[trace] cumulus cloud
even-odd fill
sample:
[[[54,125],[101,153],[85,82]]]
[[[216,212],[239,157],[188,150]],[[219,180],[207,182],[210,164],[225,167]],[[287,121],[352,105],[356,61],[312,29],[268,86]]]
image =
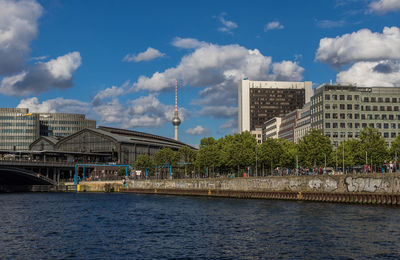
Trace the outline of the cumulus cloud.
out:
[[[127,54],[123,59],[123,61],[130,62],[137,62],[154,60],[154,59],[163,57],[166,55],[158,50],[151,47],[147,47],[149,48],[145,51],[136,55],[132,54]]]
[[[382,14],[393,11],[396,11],[400,9],[400,0],[380,0],[378,1],[374,1],[369,4],[369,12],[371,13],[375,13]]]
[[[0,3],[0,75],[7,75],[21,71],[26,58],[29,54],[30,50],[29,44],[37,35],[38,30],[37,27],[37,22],[42,13],[42,7],[34,0],[13,1],[7,0],[1,0]]]
[[[46,113],[78,113],[87,114],[90,110],[90,103],[88,103],[76,100],[60,98],[51,99],[44,101],[41,104],[36,96],[31,98],[27,98],[21,100],[17,107],[20,108],[29,108],[29,112]]]
[[[72,52],[46,62],[40,62],[36,63],[31,67],[26,70],[12,76],[4,77],[0,85],[0,93],[11,96],[26,96],[30,94],[38,94],[49,90],[52,88],[65,89],[73,86],[72,75],[81,63],[81,57],[79,52]]]
[[[218,131],[219,134],[225,134],[227,133],[234,134],[238,132],[237,127],[238,126],[237,117],[233,117],[235,118],[228,120],[219,126]]]
[[[194,128],[190,128],[185,131],[185,133],[192,135],[205,135],[207,132],[207,130],[203,127],[199,125]]]
[[[264,26],[264,30],[265,32],[271,30],[285,29],[284,28],[284,26],[278,21],[274,21],[270,22]]]
[[[372,32],[368,29],[362,29],[356,32],[349,34],[345,34],[339,37],[333,38],[325,38],[321,39],[316,55],[316,60],[324,62],[334,67],[337,67],[355,62],[364,61],[376,61],[388,59],[400,59],[400,29],[397,27],[385,27],[382,33],[376,33]]]
[[[207,43],[203,41],[200,41],[194,38],[185,38],[175,37],[172,42],[172,45],[179,48],[188,49],[195,49],[207,45]]]
[[[222,24],[222,26],[218,28],[219,31],[229,33],[233,33],[231,32],[239,26],[235,23],[236,22],[230,21],[225,19],[226,13],[223,13],[218,16],[219,20]]]
[[[348,70],[338,73],[336,81],[342,83],[355,83],[359,86],[374,87],[372,86],[393,87],[400,87],[400,62],[387,60],[386,61],[372,62],[358,62],[351,66]]]
[[[109,98],[115,98],[121,95],[128,93],[128,87],[130,86],[129,81],[126,81],[121,87],[113,86],[111,88],[107,88],[98,92],[93,99],[92,102],[94,106],[100,105],[103,100]]]

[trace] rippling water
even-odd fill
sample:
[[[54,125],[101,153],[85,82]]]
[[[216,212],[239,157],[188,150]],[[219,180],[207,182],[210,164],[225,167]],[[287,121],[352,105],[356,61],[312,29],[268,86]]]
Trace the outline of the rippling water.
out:
[[[125,194],[49,193],[27,193],[23,194],[0,194],[0,259],[58,259],[62,258],[91,259],[257,259],[321,259],[400,258],[400,208],[395,207],[299,202],[267,200],[250,200]]]

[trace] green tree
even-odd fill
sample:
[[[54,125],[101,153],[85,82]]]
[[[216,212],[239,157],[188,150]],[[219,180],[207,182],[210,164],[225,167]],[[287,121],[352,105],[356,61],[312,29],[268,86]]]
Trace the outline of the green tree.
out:
[[[197,162],[200,167],[209,167],[209,171],[210,169],[213,176],[215,173],[215,168],[218,164],[219,155],[218,148],[218,144],[216,140],[212,137],[207,137],[209,138],[202,138],[200,142],[199,150],[197,153]]]
[[[164,177],[166,177],[169,171],[169,167],[171,166],[175,166],[175,165],[177,161],[177,156],[175,152],[172,149],[164,147],[156,152],[153,156],[153,159],[155,164],[159,169],[163,169],[162,171],[164,175]]]
[[[271,170],[270,174],[272,174],[273,169],[276,167],[280,166],[281,158],[281,156],[284,152],[282,145],[282,144],[278,139],[268,138],[260,145],[259,154],[260,161],[263,165],[263,169],[265,166]]]
[[[317,166],[323,166],[325,162],[325,158],[332,154],[332,145],[330,139],[326,136],[325,136],[321,130],[311,129],[307,133],[303,138],[299,140],[298,147],[299,160],[301,165],[306,167]]]
[[[343,163],[343,158],[344,156],[344,160],[345,168],[350,166],[350,170],[353,166],[358,165],[362,165],[366,162],[363,156],[363,150],[360,139],[349,139],[345,141],[341,143],[340,143],[336,149],[337,158],[337,162],[339,167],[342,167]]]
[[[287,140],[280,138],[282,139],[278,139],[278,143],[279,142],[281,146],[283,151],[280,158],[280,165],[281,167],[292,168],[292,169],[296,167],[296,155],[298,151],[297,146],[296,144]]]
[[[390,150],[390,155],[393,161],[394,160],[399,159],[395,157],[397,156],[398,158],[400,155],[400,135],[397,135],[396,139],[391,143]]]
[[[141,170],[144,174],[147,171],[148,176],[149,175],[153,175],[154,173],[154,163],[152,159],[146,154],[143,154],[139,155],[134,164],[135,169]]]
[[[361,142],[361,147],[363,152],[365,153],[364,158],[368,158],[367,159],[368,164],[378,166],[383,164],[385,160],[389,160],[389,153],[387,148],[385,139],[381,136],[380,132],[376,129],[371,127],[365,127],[360,133],[359,138]]]
[[[178,151],[178,159],[184,164],[184,168],[185,178],[187,175],[187,171],[193,169],[193,165],[196,158],[196,151],[192,149],[187,146],[182,146]]]

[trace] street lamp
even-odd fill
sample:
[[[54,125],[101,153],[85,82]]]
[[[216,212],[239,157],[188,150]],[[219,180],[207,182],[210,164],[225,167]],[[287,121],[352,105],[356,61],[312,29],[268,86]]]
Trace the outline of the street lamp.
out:
[[[258,146],[256,143],[255,152],[255,156],[256,154],[255,160],[256,158],[256,165],[255,174],[256,176],[254,177],[258,177],[257,166],[258,166],[257,163],[257,152]]]

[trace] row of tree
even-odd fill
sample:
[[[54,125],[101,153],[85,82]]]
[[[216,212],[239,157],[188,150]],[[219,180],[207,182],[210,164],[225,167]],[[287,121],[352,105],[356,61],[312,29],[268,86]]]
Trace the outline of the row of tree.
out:
[[[203,138],[197,151],[186,146],[182,147],[176,152],[168,148],[161,149],[151,158],[147,155],[140,155],[134,164],[135,168],[147,172],[151,175],[157,174],[166,177],[173,168],[173,173],[179,177],[198,177],[206,175],[211,177],[234,174],[240,177],[244,172],[256,176],[268,174],[278,167],[292,169],[299,167],[323,167],[327,166],[336,167],[342,167],[344,158],[345,167],[368,164],[377,168],[390,161],[397,160],[396,156],[400,149],[400,135],[396,138],[389,148],[386,144],[385,140],[376,129],[368,127],[363,129],[357,139],[350,139],[343,142],[335,149],[329,138],[324,135],[323,131],[312,129],[296,144],[283,139],[268,139],[261,144],[257,144],[256,139],[248,132],[226,136],[217,140],[211,137]]]

